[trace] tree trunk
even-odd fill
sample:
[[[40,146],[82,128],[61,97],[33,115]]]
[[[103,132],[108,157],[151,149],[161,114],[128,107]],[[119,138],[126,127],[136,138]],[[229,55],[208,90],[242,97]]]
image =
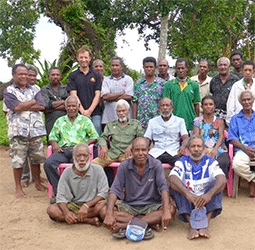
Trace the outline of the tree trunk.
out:
[[[162,59],[160,58],[165,58],[166,56],[167,41],[168,25],[168,16],[169,16],[168,14],[162,17],[161,18],[161,22],[160,39],[159,52],[158,56],[158,60]]]

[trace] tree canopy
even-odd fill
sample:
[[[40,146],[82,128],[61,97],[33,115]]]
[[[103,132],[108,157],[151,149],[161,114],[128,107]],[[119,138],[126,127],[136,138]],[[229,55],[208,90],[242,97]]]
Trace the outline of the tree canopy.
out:
[[[41,14],[46,15],[67,34],[68,40],[62,47],[61,59],[66,60],[70,55],[74,58],[76,50],[84,44],[88,44],[91,48],[95,58],[103,58],[106,64],[114,53],[116,45],[114,41],[117,31],[122,31],[126,28],[137,28],[140,35],[144,40],[146,48],[150,40],[154,40],[159,44],[162,17],[168,17],[167,41],[166,45],[170,55],[174,58],[181,57],[187,58],[191,61],[195,61],[201,58],[207,58],[213,62],[221,55],[229,56],[231,49],[241,50],[247,59],[249,52],[253,56],[255,37],[255,2],[250,0],[196,0],[192,1],[186,0],[171,0],[167,1],[157,0],[42,0],[35,1],[27,0],[1,0],[0,5],[0,55],[8,60],[10,65],[20,58],[25,62],[39,57],[40,51],[36,51],[33,47],[33,42],[35,31],[35,27]]]

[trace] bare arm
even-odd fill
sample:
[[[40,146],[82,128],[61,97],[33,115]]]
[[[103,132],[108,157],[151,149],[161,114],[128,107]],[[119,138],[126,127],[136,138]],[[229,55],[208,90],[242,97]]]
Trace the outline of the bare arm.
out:
[[[163,190],[161,196],[162,194],[163,211],[162,217],[161,219],[162,229],[165,230],[166,230],[166,228],[170,223],[172,218],[171,211],[171,207],[169,193],[168,191]]]
[[[178,151],[177,156],[180,156],[178,157],[185,155],[186,155],[185,150],[187,146],[189,137],[187,136],[189,135],[183,135],[182,138],[183,139],[182,144]]]
[[[199,112],[200,112],[199,108],[199,104],[201,103],[195,103],[194,106],[195,112],[197,117],[199,117]]]
[[[114,225],[116,222],[114,214],[114,206],[117,200],[117,196],[115,194],[111,193],[108,195],[108,199],[106,215],[103,224],[104,222],[104,226],[109,229],[112,229]]]
[[[42,105],[36,104],[34,105],[27,110],[29,111],[41,111],[45,110],[45,107]]]
[[[78,222],[77,217],[77,215],[70,211],[67,206],[67,203],[65,203],[61,202],[63,203],[58,203],[58,206],[63,213],[65,217],[65,221],[69,224],[73,224]]]
[[[89,145],[91,144],[95,144],[97,141],[97,139],[90,139],[85,143]]]
[[[35,99],[32,99],[32,100],[25,102],[21,102],[12,110],[15,112],[27,111],[33,106],[37,103]]]
[[[117,101],[121,96],[125,94],[124,92],[120,92],[118,93],[107,93],[102,96],[102,99],[105,101]]]
[[[199,128],[198,127],[193,125],[193,133],[197,135],[199,135]]]
[[[48,144],[52,145],[52,151],[53,153],[58,152],[58,153],[63,152],[63,151],[56,141],[52,140],[48,142],[50,143]]]
[[[250,158],[255,159],[255,147],[249,147],[244,145],[239,141],[235,139],[234,140],[230,140],[230,143],[234,145],[233,146],[240,149],[246,153]]]
[[[137,119],[138,103],[139,102],[134,102],[133,105],[133,115],[134,119]]]
[[[216,159],[217,157],[219,147],[222,145],[224,137],[224,126],[225,128],[224,123],[222,119],[221,122],[219,126],[218,133],[218,140],[213,149],[208,155]]]

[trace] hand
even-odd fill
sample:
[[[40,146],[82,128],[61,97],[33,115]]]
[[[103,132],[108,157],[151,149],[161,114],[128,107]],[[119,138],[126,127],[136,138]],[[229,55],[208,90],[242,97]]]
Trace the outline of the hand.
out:
[[[102,146],[100,150],[100,152],[98,156],[100,159],[106,160],[108,155],[108,150],[107,146]]]
[[[81,207],[78,212],[78,216],[77,218],[78,222],[84,222],[84,219],[87,218],[88,213],[89,209],[86,205],[85,205],[81,206]]]
[[[172,217],[171,213],[170,208],[168,209],[164,209],[163,212],[161,220],[162,230],[165,231],[167,227],[170,223],[172,219]]]
[[[87,117],[90,118],[91,118],[91,112],[88,110],[84,110],[82,113],[82,115]]]
[[[177,154],[178,157],[185,156],[186,155],[185,148],[186,147],[181,146],[178,151]]]
[[[251,159],[255,159],[255,147],[247,147],[245,151],[245,152]]]
[[[131,151],[132,145],[129,145],[125,151],[125,159],[127,159],[131,157],[132,157],[132,152]]]
[[[196,209],[200,209],[204,207],[211,199],[212,197],[207,193],[204,194],[200,196],[198,196],[198,200],[197,198],[194,204]]]
[[[52,152],[55,153],[59,153],[63,152],[63,151],[60,146],[56,143],[55,143],[53,144],[52,145]]]
[[[113,229],[114,226],[116,222],[115,218],[113,214],[106,213],[105,219],[104,219],[103,223],[106,228],[110,230]]]
[[[213,157],[215,159],[217,159],[218,150],[215,148],[213,148],[211,152],[208,153],[208,156]]]
[[[68,224],[72,224],[77,223],[77,214],[76,216],[73,212],[69,211],[65,214],[65,220]]]

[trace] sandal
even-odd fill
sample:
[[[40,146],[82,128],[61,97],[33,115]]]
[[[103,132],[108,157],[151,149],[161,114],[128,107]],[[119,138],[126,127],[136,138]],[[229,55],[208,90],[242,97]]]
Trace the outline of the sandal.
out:
[[[145,240],[149,240],[153,238],[154,238],[154,234],[151,232],[151,228],[147,228],[143,239]]]
[[[119,239],[127,238],[126,237],[126,229],[120,229],[119,232],[115,233],[112,234],[113,237]]]

